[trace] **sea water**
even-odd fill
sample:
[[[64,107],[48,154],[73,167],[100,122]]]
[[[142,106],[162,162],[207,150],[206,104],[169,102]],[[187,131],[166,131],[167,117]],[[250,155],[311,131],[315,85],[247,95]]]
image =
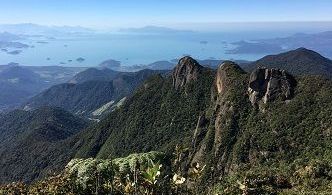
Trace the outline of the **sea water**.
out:
[[[190,55],[195,58],[199,59],[254,60],[258,59],[270,53],[250,54],[226,54],[226,51],[233,48],[232,42],[244,40],[248,41],[258,39],[273,38],[283,36],[288,36],[292,32],[269,32],[207,32],[201,33],[197,32],[158,34],[98,33],[82,36],[68,36],[47,38],[33,37],[26,38],[25,40],[19,41],[27,44],[31,47],[22,50],[21,54],[13,55],[4,52],[0,52],[0,64],[17,63],[22,65],[41,66],[59,65],[64,66],[96,66],[103,61],[110,59],[118,60],[124,66],[147,64],[161,60],[170,60],[177,59],[184,55]],[[82,62],[77,61],[78,58],[83,58]]]

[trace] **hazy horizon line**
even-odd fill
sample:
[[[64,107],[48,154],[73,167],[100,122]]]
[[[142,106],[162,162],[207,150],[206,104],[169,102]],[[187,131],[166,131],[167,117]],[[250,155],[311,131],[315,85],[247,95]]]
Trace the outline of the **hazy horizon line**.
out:
[[[192,30],[191,27],[198,28],[201,26],[202,28],[211,25],[228,25],[224,27],[233,26],[241,27],[241,25],[267,25],[279,23],[280,24],[316,24],[327,25],[325,24],[331,25],[331,31],[332,29],[332,20],[308,21],[300,21],[293,20],[295,21],[223,21],[217,22],[219,21],[213,22],[190,22],[168,23],[164,23],[156,24],[156,23],[136,25],[121,25],[111,26],[106,24],[103,26],[86,25],[76,24],[49,24],[30,22],[8,23],[0,23],[0,25],[35,25],[47,27],[54,27],[52,28],[61,27],[71,27],[84,28],[92,30],[117,30],[129,28],[135,28],[156,27],[171,28],[177,30]]]

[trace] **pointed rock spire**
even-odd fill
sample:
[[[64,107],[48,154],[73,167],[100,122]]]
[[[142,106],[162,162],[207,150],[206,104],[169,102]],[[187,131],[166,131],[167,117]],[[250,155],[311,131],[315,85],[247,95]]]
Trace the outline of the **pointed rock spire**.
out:
[[[181,58],[175,68],[174,68],[172,76],[173,80],[173,87],[178,90],[179,89],[186,85],[188,83],[194,80],[198,80],[197,79],[203,68],[197,61],[192,58],[188,56]]]
[[[215,85],[218,93],[222,93],[228,85],[230,85],[232,79],[230,78],[234,76],[234,73],[245,73],[243,69],[237,64],[235,62],[229,61],[225,61],[218,67],[215,81]]]

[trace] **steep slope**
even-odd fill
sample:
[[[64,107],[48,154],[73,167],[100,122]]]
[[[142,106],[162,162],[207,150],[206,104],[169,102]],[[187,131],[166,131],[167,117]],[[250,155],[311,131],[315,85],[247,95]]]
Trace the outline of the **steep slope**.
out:
[[[107,157],[111,154],[115,156],[125,156],[133,152],[149,151],[153,149],[168,151],[180,142],[190,143],[191,131],[200,112],[207,108],[210,96],[210,89],[213,79],[214,71],[203,68],[195,80],[188,82],[176,91],[173,85],[172,77],[168,76],[155,75],[149,79],[126,101],[122,107],[109,114],[110,115],[96,124],[93,124],[85,130],[64,140],[55,143],[42,145],[41,156],[34,156],[34,159],[29,159],[32,165],[26,166],[25,173],[8,172],[16,168],[10,166],[9,161],[2,161],[6,166],[2,181],[15,181],[20,180],[20,177],[29,182],[44,177],[51,171],[60,171],[73,157],[99,157],[103,158]],[[150,71],[144,71],[137,74],[141,79],[146,78]],[[18,160],[13,166],[21,166]],[[21,153],[16,155],[21,159]],[[28,112],[19,111],[24,114]],[[14,125],[11,122],[8,126]]]
[[[231,63],[226,63],[218,69],[214,90],[212,97],[214,103],[203,116],[210,123],[205,125],[198,125],[193,138],[194,142],[193,149],[189,164],[196,163],[205,164],[208,168],[202,180],[203,184],[207,180],[219,183],[218,193],[233,194],[245,193],[250,194],[266,194],[287,191],[295,193],[304,190],[309,194],[310,190],[326,192],[325,184],[332,182],[331,177],[324,172],[332,170],[332,166],[327,162],[332,160],[331,149],[332,142],[329,137],[329,133],[332,127],[332,103],[330,99],[332,92],[332,82],[317,76],[298,77],[295,85],[293,78],[283,71],[275,69],[264,69],[260,70],[268,75],[261,77],[256,70],[249,76],[238,66]],[[303,173],[304,168],[322,169],[321,173],[313,172]],[[264,90],[256,90],[252,82],[260,83]],[[252,95],[257,93],[259,98],[253,101]],[[312,184],[304,179],[310,177]],[[240,182],[241,189],[234,180]],[[295,93],[288,93],[293,89]],[[311,185],[316,185],[313,189]]]
[[[251,71],[258,67],[277,68],[285,70],[294,75],[322,75],[327,78],[332,79],[332,61],[311,50],[303,48],[298,49],[276,55],[270,55],[248,65],[247,70]]]
[[[159,73],[161,71],[144,70],[133,73],[117,73],[111,70],[98,70],[91,69],[78,74],[74,79],[78,84],[67,83],[54,86],[32,98],[23,106],[25,110],[34,109],[43,106],[47,106],[60,107],[66,110],[79,115],[92,117],[92,113],[106,104],[108,107],[116,103],[125,97],[131,94],[135,88],[151,75]],[[105,71],[105,74],[101,73]]]
[[[332,170],[332,165],[325,163],[332,160],[331,149],[332,142],[329,138],[329,133],[332,126],[332,105],[330,98],[332,91],[332,82],[319,76],[303,76],[294,78],[283,70],[275,69],[261,69],[249,75],[233,62],[225,62],[218,68],[217,73],[211,72],[207,75],[203,76],[206,70],[191,59],[183,58],[173,72],[172,78],[166,85],[167,78],[155,77],[138,90],[135,96],[125,104],[122,108],[93,128],[84,132],[84,138],[78,141],[83,147],[78,148],[77,157],[89,157],[106,158],[110,156],[120,156],[135,152],[144,152],[152,150],[158,150],[170,152],[177,143],[189,148],[188,161],[185,166],[189,169],[192,165],[198,163],[206,166],[201,182],[202,190],[206,190],[206,185],[216,184],[218,193],[234,194],[245,193],[250,194],[292,192],[317,190],[323,193],[331,189],[324,186],[332,183],[332,179],[328,172]],[[306,167],[321,170],[317,172],[303,172]],[[245,187],[240,189],[234,177]],[[255,88],[253,82],[261,84],[259,89]],[[250,96],[258,93],[254,102]],[[309,177],[313,177],[310,184],[305,180]],[[167,105],[171,105],[172,109],[167,109]],[[208,82],[206,78],[215,79]],[[206,83],[201,84],[203,77]],[[232,189],[229,193],[224,189]],[[148,100],[151,104],[145,105]],[[306,185],[315,185],[315,188]]]
[[[44,106],[60,107],[66,110],[76,114],[88,114],[98,108],[102,105],[116,98],[114,90],[113,82],[103,81],[89,81],[81,84],[69,84],[71,83],[60,84],[52,87],[34,97],[29,100],[24,107],[25,110],[29,110]]]
[[[119,109],[110,114],[107,119],[103,120],[97,125],[81,133],[78,141],[81,145],[77,152],[78,157],[97,156],[103,158],[110,156],[108,155],[123,156],[135,152],[143,152],[153,150],[159,150],[168,151],[180,142],[186,143],[190,142],[191,131],[194,126],[200,112],[204,110],[208,105],[210,97],[210,88],[213,79],[214,71],[200,66],[196,61],[188,57],[184,57],[175,68],[173,72],[173,78],[178,81],[174,83],[172,77],[154,76],[141,86],[129,100]],[[185,77],[187,82],[181,82]],[[179,87],[177,83],[181,84]]]
[[[44,107],[31,112],[16,110],[0,117],[0,168],[0,183],[7,181],[17,180],[18,181],[29,181],[41,176],[43,171],[45,175],[48,165],[55,162],[56,158],[52,158],[53,154],[49,151],[50,146],[60,142],[71,136],[76,134],[88,125],[86,121],[74,116],[67,112],[59,109]]]
[[[199,178],[193,183],[188,180],[183,181],[187,188],[200,187],[200,191],[196,191],[197,195],[209,191],[213,194],[310,194],[318,193],[329,194],[332,189],[332,148],[331,132],[332,126],[332,104],[331,100],[332,88],[332,81],[321,76],[293,76],[284,70],[265,68],[260,68],[248,75],[240,66],[233,62],[227,61],[220,65],[216,71],[202,67],[198,62],[189,57],[183,57],[174,69],[171,76],[163,77],[159,75],[150,78],[125,102],[123,106],[111,113],[97,124],[92,125],[83,131],[67,139],[56,147],[56,155],[51,156],[60,162],[54,165],[58,170],[75,157],[83,158],[90,157],[107,159],[124,156],[136,152],[161,151],[169,154],[173,153],[175,145],[179,144],[188,149],[180,157],[184,159],[181,176],[189,177],[190,169],[199,165],[204,168]]]

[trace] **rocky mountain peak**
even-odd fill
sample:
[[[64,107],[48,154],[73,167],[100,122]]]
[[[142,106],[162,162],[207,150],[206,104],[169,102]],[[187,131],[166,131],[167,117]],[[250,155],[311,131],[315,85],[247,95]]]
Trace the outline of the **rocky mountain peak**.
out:
[[[219,93],[223,92],[227,86],[228,84],[227,85],[230,76],[234,73],[237,72],[244,73],[244,72],[239,65],[234,62],[230,61],[225,61],[218,67],[215,82],[216,88],[218,92]]]
[[[188,56],[181,58],[175,68],[174,68],[172,76],[173,80],[173,86],[175,89],[179,89],[184,86],[188,83],[192,81],[197,79],[203,68],[196,60]]]
[[[272,101],[279,98],[282,100],[288,100],[292,98],[293,93],[296,83],[294,78],[284,70],[276,69],[259,68],[251,73],[249,82],[249,86],[248,91],[250,100],[253,105],[257,105],[261,100],[265,103]]]

